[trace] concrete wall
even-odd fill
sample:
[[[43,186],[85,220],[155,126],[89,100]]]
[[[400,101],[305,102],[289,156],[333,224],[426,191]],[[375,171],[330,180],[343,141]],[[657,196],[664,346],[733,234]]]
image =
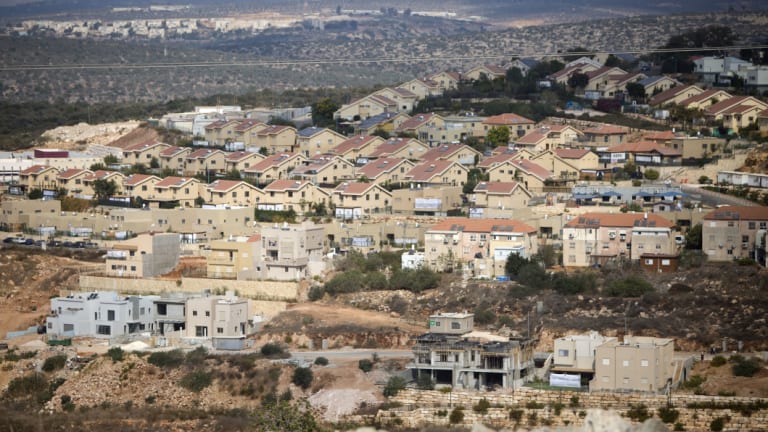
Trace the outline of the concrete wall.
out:
[[[181,285],[174,280],[147,279],[113,278],[100,276],[80,275],[80,286],[81,290],[102,291],[106,290],[116,291],[122,294],[157,294],[178,292],[195,293],[200,293],[206,290],[227,289],[237,291],[238,295],[242,297],[259,300],[269,300],[296,301],[298,297],[298,283],[294,282],[262,281],[244,281],[194,278],[181,278]]]
[[[626,413],[630,405],[644,404],[652,415],[667,404],[667,396],[659,395],[546,391],[524,388],[507,393],[493,392],[458,391],[447,393],[436,391],[403,390],[389,400],[399,403],[401,407],[390,410],[380,410],[376,416],[381,425],[396,424],[406,428],[415,428],[426,425],[449,425],[449,415],[439,416],[438,411],[443,410],[450,414],[450,407],[463,406],[464,420],[459,426],[470,427],[477,422],[494,427],[515,427],[515,421],[509,418],[510,408],[523,410],[520,426],[531,427],[530,416],[534,415],[537,426],[548,424],[552,426],[581,425],[588,409],[595,408],[610,409],[622,414]],[[757,410],[746,416],[737,411],[719,409],[685,408],[688,403],[712,402],[720,404],[761,401],[766,400],[757,398],[679,395],[673,394],[671,400],[673,407],[681,413],[678,420],[686,430],[708,431],[712,421],[719,417],[730,416],[723,430],[763,430],[768,422],[768,409]],[[484,398],[492,405],[486,414],[477,413],[471,408]],[[544,406],[539,409],[526,408],[527,403],[536,402]],[[571,396],[578,396],[577,406],[571,406]],[[560,413],[556,413],[554,407],[558,403],[563,404]]]

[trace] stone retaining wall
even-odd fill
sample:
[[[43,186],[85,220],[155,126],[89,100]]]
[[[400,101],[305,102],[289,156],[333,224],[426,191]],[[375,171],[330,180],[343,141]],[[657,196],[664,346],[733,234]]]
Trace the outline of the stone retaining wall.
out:
[[[378,412],[377,419],[384,425],[400,425],[414,428],[426,425],[448,425],[451,409],[459,406],[463,407],[464,419],[462,424],[467,426],[480,422],[497,428],[518,426],[527,427],[550,425],[557,426],[581,424],[588,410],[593,408],[610,409],[625,415],[631,406],[646,405],[649,415],[658,417],[657,410],[667,405],[669,398],[661,395],[566,392],[538,390],[526,388],[507,393],[459,391],[448,393],[433,391],[406,390],[389,399],[398,407]],[[768,424],[768,409],[745,413],[724,409],[686,408],[689,403],[713,403],[717,404],[767,402],[768,400],[756,398],[677,395],[673,394],[671,404],[680,414],[676,422],[681,424],[686,431],[709,431],[711,422],[718,418],[726,418],[724,431],[764,430]],[[471,408],[484,398],[492,405],[485,414],[476,412]],[[510,416],[510,411],[516,411],[520,418],[519,423]]]
[[[264,281],[248,281],[221,279],[189,278],[182,277],[178,282],[174,280],[149,279],[120,278],[86,275],[80,275],[80,289],[87,290],[117,291],[122,294],[141,294],[148,295],[152,294],[159,295],[166,293],[199,293],[206,289],[212,290],[236,290],[239,296],[255,300],[294,301],[298,300],[299,286],[297,282]]]

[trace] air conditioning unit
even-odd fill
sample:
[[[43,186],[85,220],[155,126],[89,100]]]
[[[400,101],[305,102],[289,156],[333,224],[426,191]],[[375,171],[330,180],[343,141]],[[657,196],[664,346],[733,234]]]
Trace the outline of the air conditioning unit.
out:
[[[570,240],[574,239],[574,234],[569,234],[569,239],[572,239]]]
[[[744,242],[743,244],[742,242],[742,249],[747,249],[749,248],[749,244],[748,242]]]
[[[616,234],[612,232],[610,233],[609,234],[609,238],[612,240],[616,238]]]
[[[479,245],[479,247],[484,247],[484,242],[480,242]]]

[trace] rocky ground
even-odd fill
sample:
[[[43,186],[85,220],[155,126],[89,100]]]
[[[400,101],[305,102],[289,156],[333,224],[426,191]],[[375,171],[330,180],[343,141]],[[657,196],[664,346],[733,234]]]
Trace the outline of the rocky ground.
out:
[[[82,123],[72,126],[62,126],[46,131],[42,136],[40,148],[49,148],[79,150],[84,150],[90,144],[106,145],[124,136],[138,127],[140,123],[139,121],[129,121],[125,122],[108,123],[93,125]]]

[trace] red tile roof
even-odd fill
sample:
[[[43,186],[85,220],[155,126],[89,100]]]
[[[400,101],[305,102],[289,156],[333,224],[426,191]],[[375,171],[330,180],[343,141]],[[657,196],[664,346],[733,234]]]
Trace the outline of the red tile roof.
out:
[[[432,180],[436,176],[438,176],[449,170],[454,166],[462,166],[456,162],[445,160],[434,160],[421,163],[413,167],[405,176],[412,181],[419,182],[424,182]]]
[[[706,90],[699,94],[686,99],[680,102],[679,105],[683,106],[687,106],[693,103],[698,103],[713,97],[721,93],[725,93],[729,97],[733,97],[726,92],[722,90],[714,89],[709,89],[711,90]]]
[[[191,152],[191,148],[185,147],[171,146],[171,147],[164,149],[158,154],[162,157],[172,157],[180,153],[187,151]]]
[[[148,141],[142,142],[127,146],[122,150],[125,152],[139,152],[148,149],[152,148],[159,145],[168,145],[159,142],[153,139]]]
[[[382,174],[390,171],[396,168],[402,164],[405,164],[408,169],[412,164],[407,159],[401,158],[392,158],[387,157],[374,160],[359,168],[357,172],[360,175],[370,179],[376,179]]]
[[[516,189],[521,185],[517,182],[481,182],[477,184],[474,190],[475,193],[484,192],[488,194],[499,195],[508,195],[512,193]]]
[[[448,218],[431,227],[428,231],[431,232],[439,231],[446,232],[473,232],[480,233],[503,232],[530,233],[534,233],[538,231],[531,226],[520,221],[512,219],[491,219],[457,218]]]
[[[731,220],[735,221],[742,220],[768,220],[768,207],[762,206],[725,206],[718,208],[704,216],[704,220]]]
[[[396,131],[400,131],[413,130],[417,128],[422,126],[430,121],[435,114],[429,113],[415,115],[399,125],[396,129]]]
[[[156,188],[171,188],[180,187],[191,182],[195,181],[197,180],[193,178],[185,177],[169,176],[164,179],[155,185]]]
[[[484,159],[479,162],[477,166],[480,168],[485,168],[487,169],[506,162],[507,161],[519,156],[518,152],[510,149],[506,149],[500,153]]]
[[[218,153],[224,153],[219,150],[215,149],[208,149],[204,148],[200,149],[194,151],[187,156],[187,160],[196,159],[206,159]]]
[[[252,165],[244,171],[251,172],[257,172],[261,171],[266,170],[275,166],[279,166],[298,157],[300,158],[299,154],[287,153],[276,153],[265,158]]]
[[[276,180],[271,183],[262,189],[266,192],[269,191],[295,191],[300,189],[306,186],[312,184],[308,181],[304,180],[296,180],[282,179],[280,180]]]
[[[38,174],[50,168],[56,169],[57,168],[46,165],[32,165],[32,166],[18,173],[22,175]]]
[[[127,186],[135,186],[145,181],[153,178],[159,181],[162,180],[154,175],[138,174],[132,174],[125,179],[124,184]]]
[[[226,155],[225,159],[230,162],[242,161],[251,157],[258,155],[257,153],[246,151],[236,151]]]
[[[638,141],[640,142],[625,143],[608,148],[608,152],[621,152],[638,153],[657,152],[663,155],[674,156],[681,156],[682,154],[680,151],[660,145],[657,143],[650,141]]]
[[[646,214],[640,213],[586,213],[575,217],[564,226],[570,228],[584,228],[607,227],[622,227],[631,228],[637,226],[664,228],[671,228],[675,225],[670,221],[656,214],[650,213]]]
[[[479,154],[477,150],[463,144],[441,144],[436,147],[431,148],[426,152],[420,156],[420,159],[425,161],[432,160],[437,160],[443,158],[448,158],[459,152],[464,150],[470,153]]]
[[[388,194],[390,193],[374,183],[348,182],[344,182],[334,189],[334,193],[339,193],[345,195],[361,195],[373,188],[377,188],[382,190]]]
[[[745,96],[734,96],[729,98],[722,100],[709,106],[705,111],[705,115],[712,115],[719,114],[723,112],[728,110],[733,107],[739,105],[743,102],[749,98]]]
[[[535,145],[540,143],[545,140],[548,136],[548,131],[541,129],[538,129],[531,131],[521,137],[517,138],[514,142],[521,145]]]
[[[69,179],[81,174],[85,173],[86,174],[91,174],[92,172],[88,170],[80,169],[68,169],[58,174],[57,178],[62,179]]]
[[[243,132],[255,127],[262,126],[265,124],[254,119],[246,119],[241,121],[240,121],[238,125],[233,129],[238,132]]]
[[[226,192],[242,184],[254,189],[256,188],[251,185],[243,181],[229,180],[219,179],[209,184],[207,187],[209,191],[216,192]]]
[[[83,180],[87,181],[91,181],[103,179],[116,175],[122,177],[124,177],[122,173],[116,171],[98,170],[86,176]]]
[[[530,124],[534,124],[534,121],[514,113],[505,113],[486,118],[483,122],[484,124],[493,125],[507,125]]]
[[[331,153],[339,155],[342,155],[354,149],[360,149],[368,145],[373,142],[379,140],[383,139],[377,136],[358,135],[342,142],[332,149]]]
[[[292,129],[296,130],[290,126],[280,125],[267,125],[267,126],[257,131],[257,135],[263,136],[266,135],[275,135],[287,130]]]
[[[643,138],[650,140],[669,140],[673,139],[677,137],[675,133],[670,130],[667,130],[667,131],[652,133],[644,135]]]
[[[389,156],[400,151],[401,150],[411,144],[412,141],[415,142],[415,140],[408,138],[391,138],[385,142],[381,144],[372,152],[366,156],[373,157],[378,157]],[[412,155],[415,157],[420,155]]]
[[[550,171],[539,165],[529,160],[523,159],[513,159],[508,161],[508,163],[513,165],[525,172],[529,173],[542,180],[546,180],[554,176]]]
[[[561,158],[566,159],[580,159],[591,152],[587,149],[560,148],[554,150],[555,154]]]

